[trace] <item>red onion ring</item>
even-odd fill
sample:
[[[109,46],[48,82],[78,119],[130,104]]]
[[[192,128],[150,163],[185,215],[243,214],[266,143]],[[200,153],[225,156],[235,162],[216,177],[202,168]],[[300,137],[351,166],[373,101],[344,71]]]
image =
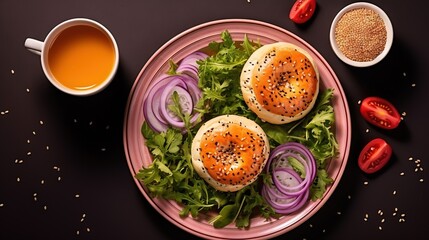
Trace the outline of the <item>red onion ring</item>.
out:
[[[198,86],[198,66],[197,61],[201,60],[207,57],[206,53],[196,52],[183,59],[176,70],[177,74],[175,75],[171,75],[163,74],[149,87],[143,105],[143,112],[145,120],[152,129],[157,132],[162,132],[167,130],[169,126],[170,126],[184,130],[185,125],[180,118],[174,115],[169,109],[169,105],[171,105],[171,97],[174,92],[178,92],[180,97],[189,104],[189,108],[184,113],[191,115],[190,123],[194,125],[199,118],[200,114],[193,110],[194,107],[202,96],[201,90]]]
[[[198,82],[198,66],[197,61],[202,60],[208,57],[209,56],[204,53],[200,52],[194,52],[183,59],[180,64],[176,70],[177,73],[181,74],[185,74],[190,76]]]
[[[264,185],[262,191],[262,195],[277,213],[284,214],[291,213],[299,209],[307,202],[309,195],[309,190],[314,180],[317,169],[315,159],[307,147],[299,143],[294,142],[290,142],[277,146],[271,153],[267,165],[266,171],[272,174],[273,185]],[[289,157],[293,157],[302,164],[305,170],[305,177],[301,178],[290,165],[287,159]]]

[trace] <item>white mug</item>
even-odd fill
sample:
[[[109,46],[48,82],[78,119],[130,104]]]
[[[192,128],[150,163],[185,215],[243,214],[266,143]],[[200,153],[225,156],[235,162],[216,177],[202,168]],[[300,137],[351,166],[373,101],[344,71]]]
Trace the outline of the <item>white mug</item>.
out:
[[[94,94],[104,89],[113,79],[118,67],[119,59],[119,53],[117,44],[113,36],[108,29],[99,23],[93,20],[85,18],[75,18],[63,22],[52,29],[48,34],[43,42],[31,38],[27,38],[24,45],[28,50],[41,56],[41,65],[46,76],[53,85],[62,91],[72,95],[85,96]]]

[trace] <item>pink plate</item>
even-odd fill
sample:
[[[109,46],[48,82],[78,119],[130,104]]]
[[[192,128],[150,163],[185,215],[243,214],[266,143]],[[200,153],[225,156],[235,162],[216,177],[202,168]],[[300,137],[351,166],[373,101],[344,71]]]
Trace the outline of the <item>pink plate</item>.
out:
[[[175,202],[150,197],[143,184],[136,180],[135,182],[146,199],[160,214],[178,227],[194,235],[207,239],[265,239],[274,237],[285,233],[300,225],[316,213],[325,203],[336,188],[345,169],[349,153],[351,137],[351,128],[350,115],[346,98],[339,81],[334,72],[321,55],[311,46],[300,38],[284,29],[270,24],[253,20],[232,19],[214,21],[202,24],[187,30],[176,36],[161,47],[146,63],[137,77],[129,96],[125,117],[123,138],[126,156],[131,173],[133,177],[142,166],[148,166],[152,160],[149,152],[145,145],[140,129],[144,120],[143,113],[143,99],[147,88],[157,76],[167,71],[169,67],[168,61],[171,59],[176,62],[193,52],[206,47],[212,41],[220,41],[220,33],[225,30],[229,31],[234,40],[241,41],[246,33],[250,40],[259,40],[262,45],[279,41],[291,42],[307,50],[314,59],[320,73],[322,88],[334,88],[334,98],[333,103],[336,116],[336,137],[340,147],[339,156],[331,161],[328,170],[328,174],[334,181],[328,188],[322,199],[314,202],[309,202],[299,211],[276,220],[268,221],[261,217],[251,218],[251,227],[247,230],[239,230],[233,224],[221,229],[216,229],[206,221],[210,216],[203,216],[197,220],[191,217],[181,218],[178,214],[181,208]]]

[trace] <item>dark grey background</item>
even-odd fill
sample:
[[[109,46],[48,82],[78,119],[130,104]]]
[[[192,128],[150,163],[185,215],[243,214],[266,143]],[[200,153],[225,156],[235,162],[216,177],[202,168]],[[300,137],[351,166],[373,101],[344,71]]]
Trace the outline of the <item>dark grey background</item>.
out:
[[[171,38],[189,28],[208,21],[229,18],[244,18],[260,20],[280,26],[301,37],[319,51],[333,68],[341,82],[349,102],[353,125],[352,142],[347,168],[337,189],[321,210],[299,227],[277,238],[280,239],[394,239],[403,238],[416,239],[429,233],[425,219],[428,214],[429,155],[427,149],[427,93],[429,89],[427,32],[428,15],[426,9],[420,4],[394,0],[370,1],[381,7],[390,17],[395,31],[393,47],[385,60],[373,67],[360,69],[345,65],[334,54],[330,46],[328,35],[331,22],[339,10],[353,1],[345,0],[319,0],[314,18],[305,25],[296,25],[287,18],[293,0],[204,0],[160,1],[128,0],[117,1],[85,0],[64,1],[42,0],[35,1],[11,0],[0,0],[0,239],[191,239],[193,236],[176,227],[152,209],[136,186],[127,165],[122,138],[124,112],[129,92],[136,77],[145,63],[155,51]],[[104,24],[116,38],[120,52],[120,66],[113,83],[104,91],[94,96],[81,98],[67,95],[54,88],[43,74],[38,57],[24,49],[24,42],[27,37],[43,40],[49,30],[62,21],[76,17],[92,18]],[[360,117],[358,101],[371,94],[389,99],[405,117],[399,128],[392,131],[383,131],[368,124]],[[371,176],[366,175],[357,168],[357,157],[364,144],[375,137],[385,138],[393,148],[394,154],[388,166],[381,173]],[[415,172],[417,158],[424,170]]]

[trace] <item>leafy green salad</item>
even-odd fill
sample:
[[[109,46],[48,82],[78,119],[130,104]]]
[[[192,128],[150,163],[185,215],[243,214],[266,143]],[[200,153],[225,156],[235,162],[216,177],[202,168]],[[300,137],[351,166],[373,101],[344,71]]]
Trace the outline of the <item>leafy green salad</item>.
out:
[[[251,226],[251,219],[256,216],[268,219],[280,217],[261,195],[261,184],[270,184],[271,175],[263,171],[258,180],[236,192],[224,192],[218,191],[209,185],[194,171],[191,155],[191,146],[193,138],[201,125],[207,120],[220,115],[231,114],[247,117],[260,125],[267,135],[272,149],[281,144],[288,142],[298,142],[306,146],[315,158],[317,169],[315,178],[310,188],[309,201],[314,201],[321,198],[332,181],[326,170],[330,160],[338,154],[338,144],[335,138],[334,126],[335,118],[334,111],[331,101],[333,97],[333,89],[320,90],[316,103],[310,112],[301,120],[281,125],[276,125],[261,121],[248,107],[244,101],[240,87],[240,75],[243,67],[249,57],[262,44],[249,40],[246,35],[241,42],[234,42],[229,32],[226,30],[221,33],[221,42],[211,42],[208,47],[210,53],[208,57],[198,60],[198,86],[202,93],[194,109],[198,112],[199,117],[196,123],[192,123],[190,114],[185,111],[178,94],[174,93],[170,102],[169,110],[184,122],[184,128],[168,127],[165,131],[159,132],[152,129],[145,120],[142,124],[141,132],[146,140],[146,145],[151,153],[153,162],[149,166],[141,168],[135,177],[143,183],[151,196],[175,201],[183,207],[179,214],[183,217],[197,217],[201,213],[214,213],[214,217],[210,221],[215,228],[221,228],[233,222],[237,228],[247,228]],[[173,75],[177,74],[177,64],[172,61],[168,74]],[[301,166],[296,164],[298,171]]]

